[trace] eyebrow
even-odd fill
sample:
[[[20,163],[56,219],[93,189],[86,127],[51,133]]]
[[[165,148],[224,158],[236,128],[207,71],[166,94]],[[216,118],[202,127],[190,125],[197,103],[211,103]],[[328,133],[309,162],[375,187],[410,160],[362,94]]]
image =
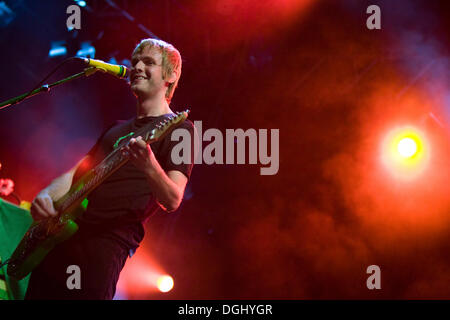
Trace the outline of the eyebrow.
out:
[[[156,64],[155,58],[154,60],[153,58],[148,56],[145,56],[141,58],[141,60],[146,61],[150,61]],[[136,56],[131,58],[133,59],[131,60],[132,64],[133,65],[140,59]]]

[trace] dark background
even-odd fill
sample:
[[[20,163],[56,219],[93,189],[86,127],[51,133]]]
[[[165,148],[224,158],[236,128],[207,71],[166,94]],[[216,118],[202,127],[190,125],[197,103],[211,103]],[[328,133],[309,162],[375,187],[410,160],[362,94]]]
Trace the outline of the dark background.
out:
[[[31,89],[65,57],[48,58],[51,41],[66,41],[69,56],[74,56],[83,41],[91,41],[96,50],[95,58],[107,61],[113,57],[120,63],[129,58],[136,44],[151,33],[177,47],[183,56],[182,76],[172,103],[172,110],[192,109],[190,120],[201,120],[204,128],[280,129],[280,168],[275,176],[260,176],[260,165],[196,165],[186,191],[184,203],[176,213],[157,215],[146,224],[147,233],[142,246],[122,272],[117,297],[132,299],[214,299],[271,298],[275,299],[450,298],[450,218],[449,123],[450,119],[448,1],[313,1],[238,0],[198,1],[87,1],[87,7],[82,8],[81,31],[66,29],[66,9],[73,1],[17,1],[5,1],[15,14],[14,20],[0,27],[1,61],[0,100],[5,100]],[[135,101],[126,82],[98,73],[86,79],[79,79],[15,106],[0,110],[0,178],[14,179],[16,194],[29,201],[53,179],[74,165],[92,146],[103,129],[115,120],[131,118],[135,113]],[[380,162],[380,144],[387,131],[402,125],[414,126],[425,134],[430,157],[424,172],[414,179],[406,181],[396,179]],[[164,294],[142,284],[147,272],[152,269],[171,274],[175,281],[174,290]],[[382,290],[368,290],[366,268],[373,264],[381,266]],[[368,30],[366,9],[371,3],[381,7],[381,30]],[[74,62],[59,70],[48,83],[83,69],[81,64]]]

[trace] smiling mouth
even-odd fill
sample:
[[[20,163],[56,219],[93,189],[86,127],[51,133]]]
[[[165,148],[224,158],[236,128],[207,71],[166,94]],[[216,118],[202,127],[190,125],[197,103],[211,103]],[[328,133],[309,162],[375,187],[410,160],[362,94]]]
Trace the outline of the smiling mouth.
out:
[[[139,80],[145,80],[149,78],[142,76],[134,76],[132,80],[132,82]]]

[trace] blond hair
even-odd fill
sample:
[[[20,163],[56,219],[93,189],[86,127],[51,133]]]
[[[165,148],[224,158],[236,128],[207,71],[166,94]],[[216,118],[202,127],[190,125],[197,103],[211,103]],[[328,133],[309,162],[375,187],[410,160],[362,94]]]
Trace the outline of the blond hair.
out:
[[[168,77],[176,70],[177,77],[173,83],[170,83],[166,92],[166,100],[170,103],[173,96],[175,90],[178,84],[179,79],[181,75],[182,60],[179,51],[172,45],[162,40],[155,39],[151,38],[146,38],[148,39],[144,39],[137,45],[132,54],[133,56],[138,53],[142,52],[143,49],[147,47],[152,48],[156,47],[160,50],[162,57],[162,76],[164,80]]]

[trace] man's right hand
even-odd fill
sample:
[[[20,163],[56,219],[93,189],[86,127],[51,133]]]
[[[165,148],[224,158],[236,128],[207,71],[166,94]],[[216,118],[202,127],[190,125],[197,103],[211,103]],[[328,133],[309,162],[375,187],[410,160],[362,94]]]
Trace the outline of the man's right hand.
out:
[[[36,197],[32,202],[30,212],[34,220],[40,220],[56,216],[57,214],[54,208],[52,199],[46,190],[42,190]]]

